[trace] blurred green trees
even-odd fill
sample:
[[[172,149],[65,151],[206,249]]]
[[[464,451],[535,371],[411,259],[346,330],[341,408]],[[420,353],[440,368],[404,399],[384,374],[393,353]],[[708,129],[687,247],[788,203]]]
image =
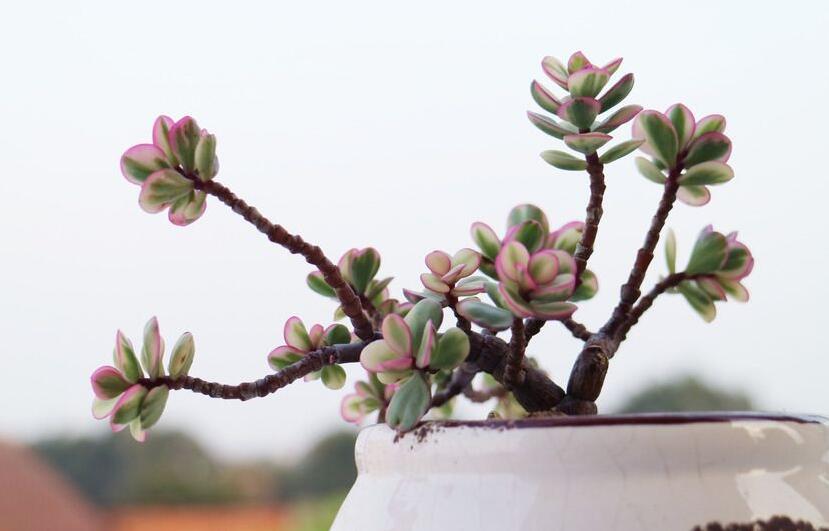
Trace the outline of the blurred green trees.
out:
[[[314,445],[296,465],[290,466],[268,462],[228,463],[215,458],[186,434],[158,432],[143,445],[137,445],[127,436],[116,434],[101,438],[57,439],[45,440],[35,445],[36,451],[87,495],[90,500],[101,506],[153,504],[171,505],[182,504],[272,503],[292,500],[312,500],[348,491],[356,476],[353,453],[355,434],[351,432],[337,432],[327,436]]]
[[[671,380],[647,386],[627,399],[616,412],[621,413],[678,412],[705,411],[749,411],[754,409],[751,399],[744,392],[721,389],[706,383],[697,376],[689,375],[684,375]]]

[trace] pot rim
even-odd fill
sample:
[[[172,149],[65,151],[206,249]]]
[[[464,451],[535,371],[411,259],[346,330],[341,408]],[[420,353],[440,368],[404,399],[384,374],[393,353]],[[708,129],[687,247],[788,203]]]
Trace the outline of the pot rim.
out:
[[[631,426],[695,424],[700,423],[723,423],[739,421],[786,422],[801,424],[820,424],[829,426],[829,418],[821,415],[756,411],[701,411],[699,412],[670,412],[627,414],[613,414],[582,416],[563,416],[541,417],[508,420],[498,419],[474,420],[433,420],[421,422],[413,430],[433,428],[449,429],[454,428],[477,428],[501,430],[510,429],[534,429],[543,428],[611,426],[626,425]]]

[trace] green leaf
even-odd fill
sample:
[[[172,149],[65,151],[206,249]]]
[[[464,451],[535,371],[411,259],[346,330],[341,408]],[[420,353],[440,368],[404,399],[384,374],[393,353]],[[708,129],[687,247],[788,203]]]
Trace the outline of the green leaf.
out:
[[[328,345],[349,344],[351,341],[351,334],[346,326],[339,324],[334,324],[326,329],[325,334],[325,343]]]
[[[612,147],[600,156],[600,163],[607,164],[623,157],[634,151],[644,143],[644,140],[639,140],[635,139],[620,143]]]
[[[473,240],[479,248],[483,256],[490,260],[494,260],[500,250],[501,243],[499,238],[490,226],[481,222],[476,222],[471,225],[470,232]]]
[[[601,112],[605,112],[622,101],[629,94],[633,87],[634,83],[634,75],[630,73],[624,76],[601,96],[598,101],[601,105]]]
[[[423,330],[426,325],[427,321],[431,321],[436,329],[439,329],[442,322],[443,314],[441,304],[431,299],[423,299],[414,305],[404,319],[412,332],[412,345],[411,352],[417,352],[419,348]]]
[[[522,243],[530,253],[532,253],[543,247],[549,232],[544,230],[541,224],[533,220],[529,220],[522,223],[516,231],[514,235],[514,239]]]
[[[194,189],[193,183],[173,169],[163,169],[150,174],[143,182],[139,198],[139,204],[144,211],[151,213],[157,213],[172,205],[181,198],[188,197]]]
[[[160,334],[157,317],[153,317],[145,324],[141,357],[141,362],[149,378],[157,378],[164,375],[163,360],[164,342]]]
[[[346,381],[346,372],[340,365],[327,365],[322,368],[321,373],[321,378],[324,385],[328,388],[334,390],[342,389]]]
[[[564,136],[564,142],[568,147],[583,154],[589,155],[594,153],[601,147],[613,138],[605,133],[589,133],[575,134]]]
[[[727,241],[724,235],[705,229],[697,240],[691,254],[686,270],[687,275],[707,274],[714,273],[722,266],[726,259],[727,247]]]
[[[306,282],[309,288],[320,295],[331,298],[336,298],[336,291],[325,281],[322,275],[318,270],[309,274],[306,279]]]
[[[594,122],[600,110],[600,105],[596,99],[579,97],[564,103],[558,113],[559,117],[566,117],[567,121],[580,130],[590,128]]]
[[[669,118],[677,135],[679,150],[683,149],[690,140],[695,128],[695,122],[694,117],[690,110],[683,104],[678,103],[671,106],[666,112],[667,117]]]
[[[707,322],[713,321],[716,316],[716,309],[714,303],[708,295],[689,281],[680,283],[676,289],[682,294],[694,310]]]
[[[149,391],[141,404],[140,419],[141,428],[146,430],[156,424],[161,417],[167,402],[169,394],[169,389],[165,386],[158,386]]]
[[[195,166],[200,179],[204,181],[212,179],[216,174],[218,170],[218,162],[215,155],[216,145],[216,137],[212,134],[205,134],[200,137],[195,149]]]
[[[495,307],[491,305],[484,303],[474,297],[465,299],[458,304],[457,308],[459,313],[468,320],[486,329],[498,331],[510,328],[513,318],[512,313],[507,310]],[[497,284],[491,283],[495,288],[497,294]]]
[[[606,84],[609,79],[609,73],[604,69],[587,67],[571,74],[568,78],[568,90],[573,97],[587,97],[592,98],[596,96]]]
[[[678,181],[680,185],[687,186],[709,185],[720,184],[731,180],[734,176],[733,170],[727,164],[716,161],[708,161],[696,165],[688,169],[685,173],[681,175]]]
[[[124,392],[116,404],[112,414],[111,422],[115,425],[124,425],[137,418],[140,412],[140,407],[143,400],[147,394],[147,389],[140,385],[135,384]]]
[[[718,132],[711,132],[703,135],[692,142],[687,155],[684,160],[685,167],[689,168],[697,164],[709,161],[717,160],[721,162],[725,162],[730,154],[731,150],[731,142],[729,138],[723,134]]]
[[[692,206],[702,206],[708,203],[711,197],[708,189],[704,186],[680,186],[680,187],[677,193],[677,199],[686,204]]]
[[[552,119],[542,115],[528,111],[527,114],[531,122],[534,125],[543,132],[558,139],[562,139],[565,135],[573,133],[573,131],[559,124]]]
[[[143,374],[142,370],[132,344],[130,340],[119,330],[116,335],[116,345],[113,352],[114,365],[122,372],[127,381],[134,384]]]
[[[655,157],[661,161],[667,167],[672,168],[675,164],[678,151],[678,141],[677,134],[670,120],[659,112],[647,110],[640,113],[637,118],[636,123],[646,141],[649,148],[653,153]],[[643,138],[637,134],[634,134],[635,138]]]
[[[644,157],[635,157],[635,164],[639,173],[649,180],[658,184],[664,184],[667,180],[667,178],[661,170],[651,161]]]
[[[431,391],[424,375],[419,371],[415,371],[400,387],[393,396],[386,415],[386,423],[391,427],[401,431],[411,430],[420,420],[428,409],[431,401]]]
[[[381,295],[382,293],[392,281],[394,277],[388,277],[381,280],[372,280],[367,291],[366,296],[370,301]]]
[[[193,363],[195,351],[195,347],[192,334],[186,332],[178,339],[173,348],[170,359],[168,363],[168,368],[169,376],[174,379],[187,375]]]
[[[381,259],[379,254],[374,248],[366,248],[356,253],[351,260],[351,272],[350,279],[355,288],[358,293],[365,293],[371,281],[379,270]]]
[[[595,296],[598,291],[598,280],[595,274],[589,270],[585,270],[582,275],[581,279],[581,283],[570,298],[569,300],[576,302],[587,300]]]
[[[469,353],[470,345],[467,335],[460,328],[454,327],[447,330],[439,339],[436,348],[432,354],[429,365],[430,369],[437,370],[452,370],[461,364],[466,358]]]
[[[549,224],[547,216],[542,209],[535,205],[527,203],[513,207],[508,214],[507,222],[507,226],[511,228],[526,221],[537,221],[545,232],[549,232]],[[500,252],[500,243],[498,250]],[[495,254],[497,255],[497,250]]]
[[[587,162],[562,151],[552,150],[548,150],[541,153],[542,159],[549,164],[557,168],[570,171],[585,170],[587,167]]]
[[[547,111],[555,114],[561,106],[561,102],[548,90],[542,85],[536,81],[533,81],[531,85],[531,94],[536,103],[541,107]]]
[[[666,235],[665,250],[665,256],[668,269],[671,274],[676,273],[676,239],[674,231],[669,228]]]

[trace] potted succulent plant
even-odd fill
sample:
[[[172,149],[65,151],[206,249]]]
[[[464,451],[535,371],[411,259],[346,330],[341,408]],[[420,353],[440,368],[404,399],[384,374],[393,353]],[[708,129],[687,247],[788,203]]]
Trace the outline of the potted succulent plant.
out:
[[[664,224],[676,202],[699,208],[712,198],[709,188],[733,179],[725,117],[714,114],[698,119],[681,103],[661,112],[623,103],[635,83],[631,73],[610,84],[622,59],[597,67],[578,51],[564,64],[549,56],[542,61],[544,73],[567,94],[560,98],[535,80],[531,85],[532,98],[551,116],[529,112],[530,122],[568,148],[542,152],[541,157],[556,169],[587,174],[590,192],[585,219],[553,226],[541,208],[527,203],[510,210],[503,235],[482,221],[471,224],[471,238],[477,249],[428,252],[419,290],[403,290],[402,300],[390,297],[390,277],[378,275],[382,259],[374,248],[351,249],[335,264],[320,248],[271,221],[217,180],[216,139],[189,117],[176,121],[162,115],[153,125],[152,142],[128,148],[121,160],[122,175],[140,187],[139,203],[146,212],[167,211],[172,224],[189,225],[204,213],[208,195],[229,207],[274,243],[303,258],[314,268],[307,278],[309,288],[336,303],[335,324],[306,326],[298,316],[284,324],[284,342],[266,356],[274,372],[258,380],[230,386],[190,376],[195,350],[193,337],[186,332],[174,343],[166,370],[163,361],[165,345],[154,317],[146,324],[141,352],[119,330],[112,365],[99,368],[92,375],[95,417],[108,418],[113,431],[128,428],[139,442],[160,418],[171,390],[188,390],[221,399],[247,400],[266,396],[295,381],[320,379],[327,388],[340,389],[347,383],[342,364],[361,363],[367,374],[341,402],[343,418],[357,424],[376,411],[379,423],[362,431],[355,450],[360,474],[335,523],[337,530],[410,529],[811,529],[829,524],[829,428],[821,418],[754,414],[724,414],[612,416],[597,415],[596,403],[610,362],[632,328],[661,294],[680,294],[705,321],[714,319],[718,302],[749,299],[743,281],[754,267],[751,252],[736,234],[703,228],[684,267],[677,267],[677,241]],[[590,329],[573,317],[580,304],[598,291],[597,277],[588,267],[603,211],[606,167],[639,149],[644,155],[634,159],[638,172],[661,188],[661,198],[616,305],[600,328]],[[526,350],[548,322],[562,327],[584,343],[565,386],[555,383]],[[474,401],[497,401],[489,419],[480,421],[423,420],[426,415],[447,419],[454,399],[462,396]],[[663,233],[667,272],[644,294],[643,282]],[[612,133],[631,121],[633,138],[609,145]]]

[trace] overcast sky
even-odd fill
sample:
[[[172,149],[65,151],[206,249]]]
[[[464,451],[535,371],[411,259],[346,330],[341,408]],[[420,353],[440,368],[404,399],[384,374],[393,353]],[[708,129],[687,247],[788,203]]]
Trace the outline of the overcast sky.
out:
[[[537,154],[558,144],[526,122],[525,110],[534,107],[527,89],[544,55],[566,56],[580,48],[598,63],[624,55],[620,73],[636,72],[636,85],[629,101],[660,110],[681,100],[699,117],[715,112],[727,116],[736,179],[713,190],[713,201],[701,210],[679,205],[667,223],[678,232],[681,263],[701,227],[710,222],[723,232],[738,229],[758,260],[748,284],[752,302],[719,304],[717,320],[708,326],[678,297],[660,299],[613,359],[599,407],[609,409],[635,388],[682,371],[694,371],[719,384],[740,386],[768,409],[829,414],[827,325],[826,156],[827,93],[827,8],[824,2],[759,3],[697,1],[680,10],[668,2],[469,2],[173,2],[17,2],[0,20],[3,78],[0,103],[2,294],[0,298],[3,372],[0,436],[30,439],[45,435],[105,433],[107,425],[90,417],[89,373],[110,360],[115,330],[121,328],[137,343],[146,318],[157,314],[169,346],[186,329],[194,334],[198,348],[192,375],[233,383],[267,375],[266,353],[280,343],[283,321],[296,313],[308,322],[330,322],[333,306],[304,287],[308,264],[277,247],[212,199],[203,218],[187,228],[172,227],[164,215],[146,215],[137,205],[138,189],[121,177],[117,161],[126,147],[150,140],[151,123],[158,114],[191,115],[219,138],[220,180],[276,221],[322,246],[334,259],[350,247],[375,246],[383,255],[381,274],[396,276],[393,289],[418,287],[423,255],[436,247],[450,251],[469,245],[468,226],[477,219],[501,228],[511,206],[531,200],[544,208],[555,225],[582,217],[587,195],[586,175],[552,169]],[[185,428],[226,455],[292,456],[315,437],[338,426],[340,393],[316,383],[299,383],[270,397],[246,403],[217,401],[185,392],[174,393],[159,428]],[[596,328],[609,314],[657,203],[661,189],[636,174],[631,157],[609,167],[604,219],[590,267],[600,276],[601,294],[578,310],[577,318]],[[549,326],[530,348],[557,381],[564,382],[579,346],[560,327]],[[659,258],[644,285],[650,286],[665,269]]]

